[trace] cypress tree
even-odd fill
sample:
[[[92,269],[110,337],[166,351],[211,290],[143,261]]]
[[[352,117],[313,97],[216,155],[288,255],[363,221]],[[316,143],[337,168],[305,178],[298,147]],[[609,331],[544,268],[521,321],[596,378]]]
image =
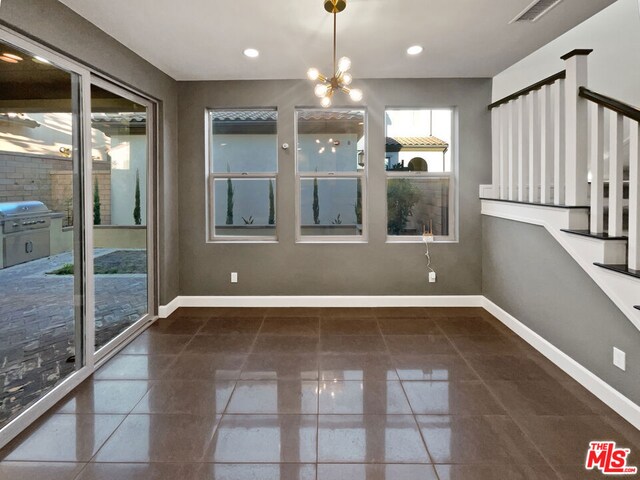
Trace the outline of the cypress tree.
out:
[[[135,225],[141,225],[141,199],[140,184],[139,171],[137,168],[136,173],[136,178],[134,199],[134,203],[133,216]]]
[[[318,180],[316,176],[313,185],[313,204],[312,206],[313,210],[313,214],[314,224],[318,225],[320,223],[319,212],[320,214],[319,205],[318,184]]]
[[[268,224],[272,226],[275,222],[275,204],[273,184],[273,180],[269,180],[269,207]]]
[[[96,178],[94,186],[93,201],[93,213],[94,225],[101,225],[101,206],[99,194],[99,188],[98,183]]]

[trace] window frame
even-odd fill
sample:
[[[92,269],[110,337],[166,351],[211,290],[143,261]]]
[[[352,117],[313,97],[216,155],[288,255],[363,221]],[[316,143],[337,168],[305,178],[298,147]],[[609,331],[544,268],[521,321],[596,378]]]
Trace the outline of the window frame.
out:
[[[331,107],[326,109],[314,107],[294,107],[294,114],[295,175],[295,243],[302,243],[317,244],[324,243],[333,244],[346,243],[350,244],[357,243],[368,243],[368,197],[367,193],[368,173],[369,136],[368,127],[368,109],[362,105],[352,107]],[[363,159],[365,168],[351,172],[301,172],[299,168],[299,158],[298,141],[299,135],[298,128],[299,112],[339,112],[362,111],[363,115],[363,132],[365,137],[364,146],[365,144]],[[302,235],[301,188],[303,180],[311,180],[316,179],[351,179],[360,180],[361,190],[362,218],[362,235]]]
[[[383,164],[385,175],[385,223],[386,243],[423,243],[422,234],[416,235],[390,235],[388,229],[388,180],[406,178],[410,180],[418,178],[423,179],[449,179],[449,204],[448,215],[449,235],[442,235],[434,236],[434,242],[441,243],[459,243],[459,203],[458,170],[459,161],[458,152],[458,108],[454,106],[450,107],[434,107],[418,106],[404,107],[386,106],[385,111],[384,134],[387,138],[386,112],[391,111],[413,111],[417,110],[446,111],[451,111],[451,139],[449,147],[451,152],[451,167],[449,172],[399,171],[388,171]],[[386,148],[384,157],[386,160]]]
[[[278,243],[278,185],[279,169],[278,126],[279,110],[275,107],[266,107],[225,107],[205,108],[205,141],[206,159],[205,163],[206,171],[206,203],[207,207],[206,220],[206,243]],[[213,163],[213,120],[212,113],[217,111],[268,111],[276,113],[276,140],[275,144],[276,162],[276,168],[274,172],[214,172]],[[215,181],[228,179],[253,180],[274,180],[274,189],[275,231],[274,235],[216,235],[215,212]]]

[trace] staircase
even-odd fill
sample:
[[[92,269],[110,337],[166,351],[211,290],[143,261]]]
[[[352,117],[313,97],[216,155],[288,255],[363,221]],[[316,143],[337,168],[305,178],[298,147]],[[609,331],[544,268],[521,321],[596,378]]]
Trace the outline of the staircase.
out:
[[[589,50],[575,50],[562,57],[566,69],[491,105],[493,166],[492,184],[479,187],[483,214],[544,226],[614,302],[636,327],[640,329],[640,143],[640,110],[587,88]]]

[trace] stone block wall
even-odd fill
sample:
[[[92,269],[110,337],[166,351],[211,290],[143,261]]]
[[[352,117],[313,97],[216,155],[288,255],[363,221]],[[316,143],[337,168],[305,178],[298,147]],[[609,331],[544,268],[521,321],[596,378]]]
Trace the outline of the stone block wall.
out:
[[[67,226],[71,224],[72,212],[71,207],[72,193],[72,171],[73,167],[71,158],[6,152],[0,154],[0,202],[25,201],[32,200],[43,201],[52,211],[61,212],[66,216],[62,225]],[[111,224],[111,173],[109,163],[104,161],[93,161],[94,181],[98,183],[101,207],[101,214],[102,224]]]

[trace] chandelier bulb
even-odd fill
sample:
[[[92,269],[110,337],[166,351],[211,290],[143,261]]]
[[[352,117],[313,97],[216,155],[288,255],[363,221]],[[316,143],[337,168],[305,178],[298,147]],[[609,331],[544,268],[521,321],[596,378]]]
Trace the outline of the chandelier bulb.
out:
[[[318,69],[316,68],[310,68],[307,73],[309,80],[314,81],[318,79],[320,75],[320,73]]]
[[[349,70],[351,66],[351,60],[347,57],[343,57],[339,59],[338,64],[338,70],[341,72],[345,72]]]
[[[347,86],[351,84],[353,79],[352,75],[349,73],[344,73],[342,76],[342,83]]]
[[[321,106],[325,108],[326,108],[330,107],[332,102],[331,101],[330,97],[326,96],[322,98],[321,102]]]
[[[363,98],[363,92],[359,89],[352,89],[349,94],[350,98],[355,102],[360,102]]]
[[[326,96],[328,91],[328,86],[325,84],[317,84],[315,87],[314,92],[317,97],[321,98]]]

